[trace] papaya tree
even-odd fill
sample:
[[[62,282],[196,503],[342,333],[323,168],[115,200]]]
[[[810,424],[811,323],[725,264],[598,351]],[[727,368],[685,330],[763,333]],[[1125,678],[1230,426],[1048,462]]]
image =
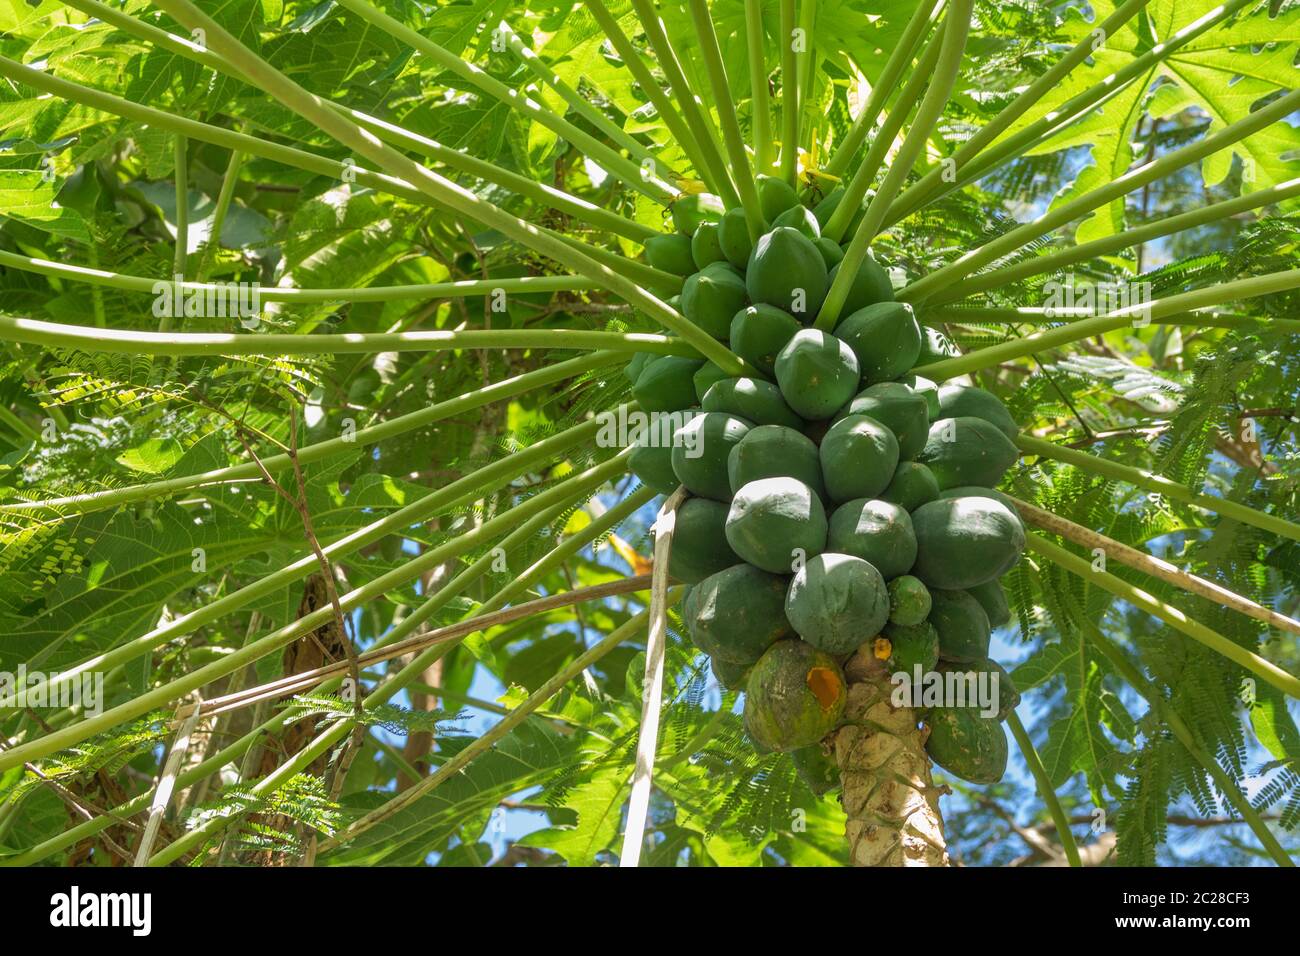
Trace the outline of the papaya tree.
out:
[[[0,0],[0,519],[0,862],[9,865],[987,865],[1295,862],[1300,821],[1299,623],[1300,219],[1299,4],[1254,0],[1043,3],[1038,0],[587,0],[422,4],[367,0]]]

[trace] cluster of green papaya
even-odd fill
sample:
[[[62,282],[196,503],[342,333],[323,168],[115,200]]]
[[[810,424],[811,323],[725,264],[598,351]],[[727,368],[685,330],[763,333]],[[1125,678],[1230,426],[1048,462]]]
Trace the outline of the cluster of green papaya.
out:
[[[639,437],[630,464],[643,483],[667,495],[682,485],[691,494],[678,509],[669,573],[689,586],[681,609],[695,644],[709,656],[720,684],[745,691],[746,731],[761,749],[796,753],[796,765],[816,768],[817,745],[842,719],[847,691],[843,665],[862,646],[897,672],[999,676],[1001,700],[995,717],[970,700],[960,707],[947,700],[924,711],[930,730],[927,746],[934,761],[964,779],[982,783],[1001,779],[1008,751],[1000,721],[1014,704],[1010,679],[988,656],[991,629],[1010,619],[999,578],[1019,559],[1026,540],[1013,504],[994,488],[1017,457],[1014,420],[998,398],[976,387],[939,386],[924,377],[924,365],[957,352],[941,331],[921,327],[909,305],[895,301],[889,276],[870,254],[857,271],[833,334],[811,327],[844,256],[839,245],[819,233],[840,199],[835,191],[810,209],[784,180],[760,176],[758,186],[768,230],[752,242],[743,213],[704,195],[685,198],[672,208],[677,232],[652,238],[645,246],[650,264],[686,277],[676,306],[689,321],[723,342],[767,378],[733,377],[712,363],[686,357],[637,355],[626,370],[644,412],[677,415],[670,443],[656,427]]]

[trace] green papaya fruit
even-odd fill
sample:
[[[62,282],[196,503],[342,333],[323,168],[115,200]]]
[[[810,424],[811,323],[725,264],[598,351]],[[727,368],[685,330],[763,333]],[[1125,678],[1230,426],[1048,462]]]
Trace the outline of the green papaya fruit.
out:
[[[692,239],[680,233],[670,233],[653,236],[646,240],[644,248],[647,262],[655,268],[683,277],[693,274],[697,269],[692,257]]]
[[[1011,676],[1001,664],[990,659],[977,665],[982,668],[986,667],[998,675],[998,688],[997,692],[998,720],[1003,722],[1018,706],[1021,700],[1021,695]]]
[[[758,479],[740,487],[732,499],[726,524],[725,535],[733,550],[750,564],[773,573],[789,573],[799,556],[806,559],[822,552],[826,545],[827,521],[820,498],[810,486],[794,478],[778,477]]]
[[[833,756],[819,744],[793,750],[790,755],[798,776],[816,796],[822,796],[841,786],[839,768]]]
[[[771,223],[781,214],[792,207],[800,206],[799,196],[793,187],[783,179],[765,174],[759,174],[754,178],[762,214],[766,222]]]
[[[721,250],[729,263],[739,270],[745,270],[754,245],[748,230],[748,225],[743,209],[737,206],[726,213],[719,222],[718,238]]]
[[[1019,451],[1001,430],[984,418],[964,417],[939,419],[930,426],[926,443],[915,459],[930,468],[941,490],[963,485],[977,485],[992,488],[1000,482],[1007,471],[1019,458]]]
[[[642,483],[658,493],[668,495],[673,493],[680,484],[672,468],[670,444],[664,443],[650,442],[646,435],[639,435],[628,461],[629,467]]]
[[[751,423],[731,415],[715,412],[705,412],[695,416],[674,432],[671,458],[673,470],[680,483],[695,495],[726,501],[731,497],[726,468],[728,453],[752,427]]]
[[[768,751],[788,752],[815,744],[837,726],[843,714],[847,693],[843,672],[832,658],[800,640],[781,640],[772,645],[754,666],[747,681],[743,720],[745,728],[756,744]]]
[[[829,498],[838,503],[860,498],[875,499],[889,485],[899,461],[898,443],[890,430],[875,420],[863,415],[849,415],[836,422],[826,431],[820,446],[823,477]]]
[[[936,499],[940,493],[937,482],[927,466],[916,462],[900,461],[888,486],[879,496],[880,500],[898,504],[910,513],[922,505]]]
[[[713,673],[719,684],[724,690],[733,691],[743,690],[753,665],[736,663],[714,657],[710,659]]]
[[[928,438],[929,426],[928,408],[924,397],[899,382],[881,382],[869,386],[851,400],[842,415],[865,415],[885,425],[894,435],[899,447],[899,460],[910,461],[923,449]]]
[[[693,376],[693,388],[698,401],[702,403],[705,395],[716,382],[732,377],[729,373],[711,361],[707,361],[702,366]]]
[[[926,621],[932,607],[930,592],[919,579],[910,575],[904,574],[889,581],[888,588],[891,609],[889,620],[895,624],[907,626],[916,626]]]
[[[863,381],[868,384],[889,382],[911,369],[920,352],[921,332],[910,305],[896,302],[880,302],[855,311],[837,325],[834,333],[846,342],[858,357]]]
[[[801,328],[799,321],[783,310],[768,304],[758,304],[749,306],[735,314],[731,322],[729,343],[732,351],[753,365],[757,370],[770,377],[774,375],[776,356]]]
[[[850,284],[849,291],[840,311],[841,321],[869,305],[894,301],[893,289],[887,272],[875,259],[870,252],[863,259]],[[832,285],[845,263],[841,262],[832,268],[829,277],[829,283]]]
[[[743,563],[739,563],[706,577],[693,588],[689,603],[683,607],[683,616],[693,643],[717,662],[749,666],[755,663],[773,643],[793,634],[784,613],[785,579]]]
[[[1003,721],[1018,706],[1021,696],[1011,677],[1001,665],[989,658],[963,663],[944,661],[938,665],[938,671],[945,677],[945,694],[951,699],[945,700],[945,706],[952,708],[962,707],[979,712],[985,717]]]
[[[726,261],[720,244],[719,235],[720,224],[716,222],[706,221],[701,223],[692,237],[690,244],[691,259],[696,269],[702,270],[712,263]]]
[[[992,628],[1002,627],[1010,621],[1011,617],[1009,605],[1001,582],[997,579],[992,579],[981,584],[972,586],[966,589],[980,604],[985,611]]]
[[[827,269],[821,254],[809,238],[792,227],[782,226],[765,233],[755,244],[745,269],[745,282],[750,300],[774,305],[787,311],[803,321],[810,322],[819,310],[828,287]]]
[[[828,271],[843,259],[844,251],[840,245],[828,237],[820,237],[813,242],[822,255]]]
[[[931,588],[931,610],[927,619],[939,635],[940,657],[944,660],[966,663],[987,658],[991,632],[987,616],[978,602],[965,590],[947,590]]]
[[[729,334],[731,319],[747,302],[746,283],[726,263],[713,263],[704,269],[689,276],[686,280],[682,290],[682,311],[686,318],[712,337],[725,340]]]
[[[846,193],[844,186],[837,186],[814,206],[813,211],[818,221],[820,228],[824,231],[832,216],[838,208]],[[846,240],[854,235],[865,213],[865,206],[860,206],[850,218],[841,238]]]
[[[836,186],[813,206],[813,212],[821,229],[824,229],[827,223],[841,202],[846,191],[844,186]]]
[[[707,498],[691,497],[682,502],[677,510],[669,563],[669,573],[678,580],[690,584],[695,584],[720,571],[741,563],[741,559],[732,551],[725,538],[725,526],[728,510],[727,504]]]
[[[624,367],[624,373],[628,381],[634,385],[647,362],[652,359],[658,357],[648,353],[639,352],[634,354],[632,358]]]
[[[1018,513],[1013,500],[1011,496],[1001,490],[980,485],[965,485],[941,490],[937,497],[944,499],[964,497],[985,497],[1003,504],[1006,508],[1014,514]]]
[[[997,578],[1016,563],[1025,545],[1025,533],[1017,517],[994,499],[970,496],[952,499],[938,499],[923,505],[911,513],[918,546],[918,556],[911,572],[932,588],[965,589]]]
[[[787,403],[795,413],[808,421],[828,418],[845,405],[858,389],[859,373],[856,357],[848,346],[836,337],[816,329],[805,328],[798,331],[778,353],[774,366],[775,376]]]
[[[932,422],[942,417],[938,397],[938,387],[936,383],[927,378],[917,375],[913,372],[900,377],[898,381],[906,385],[925,399],[930,418]]]
[[[693,236],[701,223],[706,221],[717,222],[722,216],[725,210],[721,198],[707,193],[685,195],[672,203],[671,212],[675,228],[680,233],[688,237]]]
[[[967,497],[988,498],[1003,504],[1006,508],[1016,519],[1023,531],[1024,525],[1013,498],[1001,490],[975,485],[960,485],[940,491],[936,497],[942,499]]]
[[[756,425],[781,425],[791,428],[802,428],[804,423],[786,404],[778,387],[770,382],[749,378],[725,378],[713,383],[705,394],[702,405],[705,411],[727,412],[745,419]]]
[[[663,356],[646,363],[632,390],[634,397],[644,411],[649,412],[681,411],[694,403],[693,375],[703,364],[702,360],[681,356]]]
[[[910,514],[898,505],[879,500],[862,498],[849,501],[836,508],[829,518],[827,546],[829,552],[851,555],[870,562],[886,580],[906,574],[915,562],[917,547]]]
[[[743,267],[739,268],[734,266],[729,262],[724,259],[710,263],[701,270],[710,272],[726,274],[743,280],[745,275],[745,271]]]
[[[825,495],[818,449],[815,443],[800,431],[780,425],[759,425],[749,431],[741,441],[730,451],[728,459],[728,478],[733,493],[750,482],[765,478],[789,477],[797,479],[812,488],[819,499],[824,499]]]
[[[975,784],[992,784],[1001,780],[1006,770],[1008,749],[1005,733],[996,718],[981,717],[978,712],[962,708],[933,708],[927,718],[929,733],[926,743],[927,754],[943,769],[962,779]]]
[[[1006,434],[1008,438],[1014,440],[1019,430],[1015,420],[1000,399],[983,389],[977,387],[957,385],[942,385],[938,391],[941,418],[974,417],[984,419],[997,427]]]
[[[802,233],[815,243],[820,237],[820,227],[813,213],[802,205],[794,205],[770,221],[772,228],[781,227],[791,227]]]
[[[939,661],[939,634],[928,621],[922,620],[919,624],[910,625],[887,623],[882,632],[891,645],[891,661],[895,670],[904,672],[911,678],[915,678],[915,667],[920,666],[922,675],[935,669]]]
[[[807,559],[791,580],[785,603],[786,618],[801,638],[819,650],[836,657],[851,655],[861,645],[876,638],[888,619],[889,601],[886,584],[879,570],[870,562],[848,554],[826,552]]]
[[[960,351],[952,340],[941,330],[931,327],[926,327],[923,331],[919,355],[913,367],[922,368],[926,365],[960,355]]]

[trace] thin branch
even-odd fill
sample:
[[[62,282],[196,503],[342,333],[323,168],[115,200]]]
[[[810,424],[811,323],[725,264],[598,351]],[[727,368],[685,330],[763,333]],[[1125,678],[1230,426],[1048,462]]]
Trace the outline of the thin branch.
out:
[[[1224,772],[1215,759],[1201,747],[1197,738],[1157,687],[1150,682],[1132,662],[1126,653],[1101,632],[1091,620],[1078,612],[1078,602],[1067,588],[1063,593],[1067,602],[1073,607],[1081,626],[1089,639],[1111,663],[1122,678],[1148,703],[1190,755],[1213,779],[1221,792],[1242,816],[1269,855],[1281,867],[1295,867],[1295,862],[1286,852],[1231,776]]]
[[[866,101],[842,142],[837,144],[823,172],[835,176],[841,176],[863,144],[883,109],[888,98],[896,90],[898,82],[911,62],[934,18],[938,16],[945,0],[918,3],[912,16],[882,69],[877,81],[871,88]]]
[[[383,441],[501,400],[609,365],[621,357],[620,353],[598,352],[544,367],[491,384],[419,410],[361,428],[351,435],[317,442],[300,449],[300,460],[305,464],[323,460]],[[254,462],[216,469],[196,475],[107,489],[102,491],[39,501],[7,503],[0,508],[0,513],[47,513],[58,516],[82,514],[198,488],[218,486],[257,478],[261,471]],[[292,466],[287,453],[262,458],[262,466],[276,475]]]
[[[460,280],[437,283],[347,288],[308,289],[278,286],[257,287],[258,300],[268,302],[311,303],[381,302],[408,299],[454,299],[498,293],[531,293],[583,291],[600,288],[593,280],[577,275],[543,275],[539,276],[507,277],[493,280]],[[50,277],[156,296],[166,291],[177,297],[189,296],[206,297],[229,291],[226,283],[164,280],[37,258],[0,250],[0,265]]]
[[[174,159],[175,219],[176,231],[173,262],[173,278],[179,281],[184,279],[188,248],[189,221],[188,168],[188,142],[184,136],[179,134],[174,137]],[[158,328],[160,332],[165,332],[170,328],[171,317],[169,313],[161,316]]]
[[[652,165],[660,162],[653,153],[610,119],[544,63],[535,51],[526,46],[516,32],[503,21],[497,28],[504,37],[511,50],[526,68],[550,87],[570,106],[594,126],[602,131],[642,164],[648,160]],[[666,163],[662,163],[665,169],[675,179],[682,179],[681,175]]]
[[[1300,622],[1248,599],[1199,576],[1183,571],[1167,561],[1150,555],[1034,505],[1012,498],[1019,512],[1028,522],[1083,546],[1091,551],[1099,550],[1123,564],[1164,581],[1172,585],[1280,629],[1300,635]]]
[[[944,305],[981,292],[1003,287],[1026,277],[1055,271],[1064,267],[1103,256],[1161,237],[1225,219],[1253,209],[1275,204],[1300,194],[1300,177],[1270,187],[1125,230],[1116,234],[972,276],[936,294],[927,301],[929,305]]]
[[[796,26],[796,0],[780,0],[779,47],[781,51],[781,103],[782,137],[780,157],[780,175],[792,187],[797,186],[798,162],[798,141],[799,121],[797,56],[793,46],[794,31]]]
[[[174,739],[155,789],[144,831],[132,865],[138,868],[147,864],[174,790],[177,776],[190,747],[190,738],[199,719],[198,707],[202,698],[196,691],[191,695],[196,703],[190,705],[191,713],[182,723]]]
[[[680,486],[662,505],[655,523],[654,562],[644,674],[642,685],[642,706],[635,763],[619,865],[623,867],[637,867],[643,847],[653,771],[657,752],[666,641],[666,599],[669,577],[668,570],[678,508],[686,496],[686,489]]]
[[[220,250],[220,238],[234,195],[245,156],[242,151],[235,150],[230,153],[227,167],[224,173],[212,219],[211,230],[201,252],[198,265],[195,272],[196,279],[202,281],[208,276],[209,267]]]
[[[928,296],[1026,244],[1154,181],[1216,153],[1282,120],[1300,105],[1300,88],[1284,94],[1247,116],[1202,139],[1143,164],[1069,202],[1055,206],[1035,220],[1017,227],[973,250],[947,265],[910,284],[899,295],[900,300],[916,303],[925,301]]]
[[[863,200],[912,110],[924,93],[930,81],[941,50],[944,35],[941,29],[930,40],[923,51],[912,74],[895,99],[863,159],[846,185],[843,198],[828,220],[823,234],[839,243],[847,227],[862,208]],[[887,97],[894,91],[887,91],[883,96]]]
[[[611,332],[557,328],[531,329],[468,329],[382,333],[334,333],[318,334],[274,333],[212,333],[156,332],[108,329],[5,316],[0,316],[0,329],[11,341],[97,353],[166,356],[290,355],[371,354],[381,352],[433,351],[469,349],[589,349],[691,356],[700,354],[695,346],[662,334]]]
[[[1069,442],[1065,447],[1079,449],[1117,437],[1139,437],[1151,441],[1169,429],[1171,425],[1165,421],[1147,426],[1138,426],[1090,433],[1084,438]]]
[[[955,357],[920,366],[921,373],[935,381],[942,381],[998,364],[1009,359],[1022,358],[1041,351],[1128,327],[1139,328],[1182,313],[1300,288],[1300,268],[1236,280],[1125,307],[1061,326],[1042,330]],[[1270,319],[1218,315],[1214,324],[1229,323],[1238,327],[1257,323],[1268,324]]]
[[[929,86],[917,109],[913,124],[870,202],[839,265],[837,275],[821,306],[815,324],[818,329],[829,331],[833,329],[860,267],[867,255],[869,245],[878,233],[889,206],[906,180],[940,119],[959,74],[973,15],[973,0],[951,0],[944,22],[938,56]]]
[[[1063,80],[1113,38],[1122,26],[1137,15],[1149,4],[1151,0],[1126,0],[1055,63],[1026,87],[990,121],[967,140],[942,164],[933,168],[905,191],[891,205],[886,223],[892,224],[947,190],[943,178],[945,167],[953,172],[961,170],[1046,95],[1059,88]]]
[[[747,51],[751,85],[752,147],[756,172],[771,174],[774,160],[774,148],[772,136],[768,70],[765,62],[764,35],[761,0],[745,0],[745,22]]]
[[[645,626],[649,612],[642,611],[617,628],[601,641],[560,670],[493,727],[462,749],[435,772],[401,794],[353,823],[342,832],[322,842],[319,849],[323,852],[346,845],[373,827],[392,818],[460,772],[476,758],[489,750],[558,692],[584,669],[598,661]],[[672,600],[680,595],[673,591]]]
[[[1173,628],[1230,660],[1289,696],[1300,699],[1300,679],[1260,656],[1201,623],[1177,608],[1160,600],[1149,593],[1105,571],[1096,569],[1093,564],[1037,534],[1028,534],[1027,541],[1029,548],[1071,573],[1129,603],[1146,613],[1158,618]]]
[[[718,139],[718,134],[708,117],[683,70],[675,49],[651,0],[630,0],[650,45],[677,101],[681,111],[703,153],[706,164],[719,188],[719,195],[728,209],[740,204],[740,198],[729,168],[723,157],[722,146]]]
[[[642,90],[658,112],[670,132],[708,188],[717,193],[721,188],[693,132],[680,110],[673,104],[647,66],[640,54],[602,0],[584,0],[585,5]]]
[[[1094,113],[1141,76],[1149,83],[1156,78],[1159,64],[1187,44],[1257,0],[1228,0],[1160,42],[1116,71],[1015,133],[965,159],[952,181],[928,189],[927,194],[917,195],[906,205],[892,207],[887,224],[897,222],[921,206],[986,175],[1061,133],[1086,116]]]
[[[687,0],[700,44],[731,169],[752,239],[757,239],[765,224],[757,192],[753,170],[747,157],[731,92],[730,83],[706,0]]]
[[[593,136],[584,132],[541,103],[521,94],[476,65],[462,59],[364,0],[339,0],[341,5],[373,26],[383,31],[503,104],[522,113],[563,139],[576,145],[630,187],[641,192],[653,201],[664,204],[677,192],[675,188],[655,175],[646,176],[639,167]],[[171,0],[157,4],[175,15],[181,7]],[[209,42],[215,50],[217,45],[209,31]],[[177,16],[180,21],[190,25],[185,17]]]
[[[1016,712],[1012,710],[1008,716],[1006,722],[1034,778],[1038,791],[1052,818],[1057,823],[1058,837],[1065,857],[1071,867],[1081,867],[1078,847],[1068,826],[1063,809],[1035,747]]]
[[[803,35],[803,50],[797,54],[796,61],[798,65],[798,130],[796,142],[807,145],[811,165],[815,164],[817,140],[812,122],[817,61],[815,37],[815,29],[818,0],[801,0],[799,12],[799,27]]]
[[[117,706],[0,754],[0,770],[56,752],[172,701],[274,651],[327,621],[333,612],[323,607],[224,657],[162,685],[154,687]],[[627,449],[602,464],[583,471],[476,529],[467,532],[352,590],[342,601],[349,610],[413,579],[425,570],[476,546],[480,541],[527,519],[538,509],[548,507],[586,483],[607,481],[626,469]],[[380,522],[333,542],[326,551],[359,547],[439,512],[447,505],[471,503],[480,496],[483,476],[494,472],[501,477],[515,475],[542,461],[554,460],[555,448],[566,449],[595,435],[602,423],[594,419],[529,447],[442,488],[384,519],[386,531],[379,531]],[[145,653],[174,636],[192,633],[194,625],[219,618],[228,612],[305,575],[317,560],[310,554],[280,570],[131,641],[47,679],[47,685],[65,682],[103,662],[121,663]]]
[[[348,148],[411,182],[424,194],[447,205],[453,211],[495,229],[578,272],[600,281],[613,293],[620,296],[700,350],[701,354],[733,374],[746,375],[752,370],[747,363],[678,312],[623,275],[579,249],[496,206],[412,160],[326,107],[322,100],[261,59],[189,0],[157,0],[157,4],[190,28],[205,28],[209,47],[257,83],[265,92]],[[349,9],[364,10],[367,18],[386,29],[391,25],[402,37],[423,50],[424,38],[359,0],[341,0]]]
[[[455,642],[470,634],[483,632],[500,625],[555,609],[602,598],[645,590],[652,584],[648,574],[586,587],[541,598],[492,613],[480,615],[362,653],[357,658],[358,667],[365,668],[450,642]],[[208,717],[241,709],[260,703],[300,693],[330,678],[340,676],[350,671],[350,661],[339,661],[290,675],[227,695],[204,701],[200,716]]]
[[[1024,454],[1040,456],[1064,462],[1085,471],[1114,479],[1223,516],[1300,542],[1300,525],[1277,516],[1265,513],[1222,497],[1198,494],[1188,487],[1156,474],[1030,436],[1020,435],[1014,441]]]

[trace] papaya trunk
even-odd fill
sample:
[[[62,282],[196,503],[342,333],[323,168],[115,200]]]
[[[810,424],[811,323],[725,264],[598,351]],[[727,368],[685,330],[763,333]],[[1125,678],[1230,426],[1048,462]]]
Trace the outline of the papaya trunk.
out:
[[[849,682],[844,724],[830,738],[841,777],[843,805],[847,815],[846,831],[852,866],[949,866],[939,802],[941,790],[932,785],[930,760],[924,748],[926,734],[913,708],[895,708],[891,702],[892,686],[886,666],[868,653],[858,652],[845,669]]]

